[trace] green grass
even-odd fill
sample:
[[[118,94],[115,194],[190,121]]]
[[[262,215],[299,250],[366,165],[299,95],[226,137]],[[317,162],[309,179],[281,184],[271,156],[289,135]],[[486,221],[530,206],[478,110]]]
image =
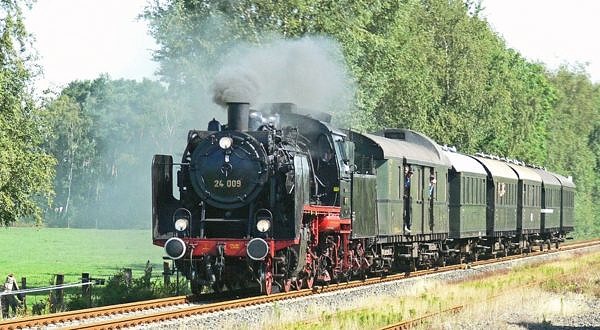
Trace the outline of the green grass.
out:
[[[162,248],[152,245],[151,230],[106,230],[84,229],[40,228],[5,227],[0,229],[0,281],[10,272],[14,273],[20,284],[21,277],[26,277],[28,287],[47,286],[52,280],[55,274],[65,274],[65,283],[78,282],[83,272],[90,273],[90,277],[101,277],[106,278],[116,273],[123,268],[132,268],[135,277],[142,273],[148,259],[153,266],[155,276],[162,272],[163,252]]]
[[[375,329],[408,319],[413,319],[427,314],[445,310],[458,305],[466,305],[462,318],[468,320],[472,313],[480,308],[488,308],[476,315],[478,319],[486,315],[494,315],[499,307],[493,301],[513,298],[509,302],[503,301],[504,307],[507,303],[514,304],[535,300],[542,294],[553,292],[563,296],[571,292],[600,298],[600,253],[580,256],[576,255],[566,256],[559,260],[540,264],[526,265],[495,273],[482,273],[481,276],[462,281],[450,282],[440,282],[424,279],[421,291],[410,294],[369,297],[348,302],[344,310],[330,311],[307,311],[303,322],[296,321],[293,316],[275,316],[264,322],[263,327],[271,329],[292,329],[296,330],[323,329]],[[526,304],[533,309],[540,309],[539,313],[550,313],[547,301],[543,304]],[[433,325],[427,324],[418,328],[431,329],[446,328],[443,323]],[[442,321],[453,317],[450,313],[441,317]],[[463,320],[459,325],[469,323]],[[496,294],[500,296],[491,300]]]

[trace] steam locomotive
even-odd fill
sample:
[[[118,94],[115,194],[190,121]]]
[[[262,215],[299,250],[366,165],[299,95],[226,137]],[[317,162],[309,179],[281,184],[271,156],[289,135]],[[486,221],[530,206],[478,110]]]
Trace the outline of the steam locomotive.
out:
[[[207,286],[218,292],[226,288],[233,289],[257,283],[262,293],[270,294],[274,288],[280,291],[312,287],[317,282],[321,283],[473,260],[480,258],[529,251],[535,246],[546,248],[557,247],[574,228],[574,185],[571,179],[521,162],[483,154],[468,156],[439,145],[424,135],[408,129],[387,129],[371,134],[337,129],[330,125],[330,115],[304,111],[289,103],[272,104],[253,111],[247,103],[229,103],[226,126],[213,119],[206,130],[190,130],[181,162],[176,164],[170,155],[155,155],[152,164],[152,216],[153,244],[163,247],[179,271],[189,280],[192,292],[198,294]],[[178,167],[176,174],[178,198],[174,196],[174,166]]]

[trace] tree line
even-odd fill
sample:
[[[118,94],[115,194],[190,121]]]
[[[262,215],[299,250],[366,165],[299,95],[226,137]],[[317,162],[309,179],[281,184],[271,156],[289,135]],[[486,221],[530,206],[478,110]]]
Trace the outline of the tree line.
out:
[[[91,81],[76,81],[38,105],[28,89],[34,71],[27,50],[27,38],[18,1],[0,1],[5,17],[0,26],[0,216],[5,225],[18,220],[45,221],[48,225],[109,228],[128,227],[149,227],[149,163],[153,153],[180,153],[188,128],[204,129],[209,117],[223,115],[206,106],[212,78],[225,59],[223,55],[237,44],[266,45],[276,39],[292,39],[310,36],[327,36],[338,44],[356,89],[353,106],[336,113],[336,117],[344,126],[366,131],[389,127],[406,127],[423,132],[441,144],[454,145],[463,153],[485,152],[519,159],[574,178],[576,185],[577,233],[582,236],[600,235],[600,213],[597,208],[600,161],[600,86],[592,82],[583,65],[566,65],[554,71],[529,60],[507,45],[486,21],[484,3],[458,0],[346,1],[194,0],[155,1],[148,4],[141,17],[149,22],[150,32],[160,46],[153,56],[159,64],[158,81],[114,80],[105,75]]]

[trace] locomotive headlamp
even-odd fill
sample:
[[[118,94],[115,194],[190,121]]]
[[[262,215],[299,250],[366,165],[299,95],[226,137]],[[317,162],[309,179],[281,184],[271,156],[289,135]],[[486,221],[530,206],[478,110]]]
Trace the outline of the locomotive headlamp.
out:
[[[223,149],[230,149],[233,143],[233,139],[231,137],[225,136],[226,137],[221,137],[219,141],[219,146]]]
[[[188,219],[182,218],[179,219],[174,222],[174,227],[176,231],[180,232],[185,231],[188,227],[189,223]]]
[[[173,237],[168,239],[165,243],[164,247],[165,251],[170,258],[174,260],[175,260],[179,259],[183,257],[185,253],[187,248],[185,243],[182,239],[175,237]]]
[[[258,231],[262,233],[266,232],[270,229],[271,225],[271,221],[268,219],[261,219],[257,221],[256,226]]]

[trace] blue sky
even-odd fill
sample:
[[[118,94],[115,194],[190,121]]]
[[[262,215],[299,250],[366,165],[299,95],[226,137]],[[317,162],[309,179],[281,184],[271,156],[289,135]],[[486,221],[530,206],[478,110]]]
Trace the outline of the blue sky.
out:
[[[26,15],[26,27],[36,38],[35,46],[40,56],[40,62],[45,72],[44,77],[36,83],[39,89],[51,88],[58,89],[75,79],[93,79],[105,72],[113,78],[141,79],[145,77],[152,78],[157,66],[151,59],[151,50],[158,48],[148,33],[145,22],[135,19],[143,9],[146,0],[38,0]],[[509,47],[516,49],[529,59],[546,63],[551,69],[566,63],[588,63],[587,67],[593,81],[600,82],[600,43],[596,41],[595,34],[600,31],[600,20],[593,17],[600,12],[600,1],[588,0],[483,0],[484,13],[494,30],[504,37]]]

